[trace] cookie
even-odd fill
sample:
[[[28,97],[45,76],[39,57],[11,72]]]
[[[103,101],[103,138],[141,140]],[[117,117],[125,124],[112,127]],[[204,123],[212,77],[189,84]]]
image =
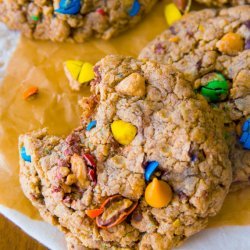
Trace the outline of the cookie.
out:
[[[231,166],[228,157],[228,149],[223,132],[223,121],[220,113],[210,107],[204,97],[193,91],[191,82],[184,80],[183,75],[172,67],[145,60],[141,61],[129,57],[115,56],[107,56],[94,66],[95,77],[91,84],[92,96],[83,99],[81,104],[84,109],[81,125],[64,139],[47,135],[46,130],[33,132],[19,137],[20,160],[20,181],[24,192],[45,219],[60,227],[67,235],[69,247],[73,246],[96,249],[132,249],[136,247],[140,249],[170,249],[206,226],[208,217],[213,216],[219,211],[231,183]]]
[[[233,178],[234,185],[232,188],[248,185],[250,174],[250,149],[243,140],[242,135],[247,136],[246,130],[243,134],[243,125],[250,117],[250,86],[249,82],[250,70],[250,6],[239,6],[221,10],[208,9],[188,14],[160,35],[145,48],[141,52],[139,58],[145,58],[172,65],[184,73],[186,79],[193,81],[195,89],[200,92],[208,98],[213,106],[220,108],[223,112],[225,123],[225,136],[227,137],[231,150],[230,156],[233,166],[234,171]]]
[[[91,37],[96,37],[104,39],[108,39],[129,28],[138,23],[145,14],[150,11],[157,0],[131,0],[123,1],[119,0],[99,1],[85,0],[87,1],[73,0],[50,0],[46,1],[38,0],[10,1],[4,0],[0,2],[0,21],[4,22],[9,28],[21,31],[25,36],[37,39],[57,41],[61,42],[70,39],[78,42],[82,42]]]
[[[234,6],[239,5],[243,5],[250,4],[250,1],[248,0],[196,0],[196,2],[207,5],[208,6],[215,6],[222,7],[220,6],[230,5]]]

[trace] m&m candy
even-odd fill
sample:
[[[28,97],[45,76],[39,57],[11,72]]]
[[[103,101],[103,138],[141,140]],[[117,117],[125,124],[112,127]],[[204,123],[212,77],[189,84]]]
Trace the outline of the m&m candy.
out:
[[[23,160],[27,162],[31,162],[31,156],[27,154],[26,149],[24,146],[21,148],[21,152],[20,153]]]
[[[75,15],[79,13],[81,8],[81,0],[61,0],[59,3],[59,8],[54,11],[57,12],[61,14]]]
[[[250,119],[249,119],[245,121],[242,127],[242,133],[240,138],[240,142],[243,146],[246,149],[250,149]]]
[[[97,122],[98,121],[94,120],[92,121],[87,125],[86,130],[89,131],[93,128],[96,127]]]
[[[123,145],[127,145],[131,143],[136,135],[137,131],[137,128],[132,124],[128,122],[126,122],[122,120],[115,120],[111,125],[111,130],[114,137],[116,141]]]
[[[129,9],[129,14],[131,17],[136,16],[139,12],[141,7],[140,4],[138,0],[134,0],[133,4],[130,10]]]
[[[201,93],[207,100],[211,102],[216,102],[225,99],[225,98],[228,94],[229,88],[227,81],[223,75],[219,73],[212,73],[207,76],[208,78],[206,85],[201,87]]]
[[[144,173],[146,181],[149,181],[151,177],[158,167],[159,165],[160,164],[156,161],[151,161],[147,163],[145,170],[145,175]]]

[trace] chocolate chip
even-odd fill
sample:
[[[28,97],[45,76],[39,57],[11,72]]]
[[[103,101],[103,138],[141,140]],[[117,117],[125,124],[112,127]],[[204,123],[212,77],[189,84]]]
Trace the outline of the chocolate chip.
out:
[[[177,191],[178,197],[182,200],[187,200],[188,198],[188,196],[182,191]]]
[[[165,49],[161,43],[158,43],[155,47],[155,48],[154,50],[156,54],[164,54],[165,53]]]
[[[200,70],[202,65],[202,60],[201,59],[197,61],[196,66],[198,70]]]
[[[143,218],[143,217],[140,211],[135,211],[132,216],[132,219],[137,222],[140,222]]]
[[[61,187],[57,186],[59,187],[55,186],[53,187],[52,188],[52,193],[56,193],[61,191]]]
[[[192,142],[190,146],[190,148],[188,152],[188,154],[190,158],[191,161],[193,162],[197,160],[201,161],[200,162],[204,160],[206,158],[205,153],[204,151],[199,149],[199,145],[196,144]]]
[[[69,167],[69,162],[67,160],[63,159],[59,159],[58,162],[58,167]]]
[[[100,66],[94,66],[93,71],[94,69],[95,74],[95,78],[94,79],[91,83],[91,85],[95,85],[101,82],[101,75],[99,70]]]
[[[244,22],[244,24],[250,31],[250,20],[246,20],[248,21]]]
[[[67,137],[65,141],[66,141],[66,147],[64,151],[64,154],[66,157],[71,156],[75,153],[78,154],[82,153],[81,152],[81,148],[80,144],[81,140],[79,134],[75,133],[70,134],[68,137]]]
[[[245,42],[245,47],[246,51],[248,49],[250,49],[250,38],[248,38]]]
[[[66,203],[71,203],[71,197],[68,195],[67,195],[63,198],[63,202]]]
[[[191,31],[187,30],[187,32],[186,33],[189,38],[192,38],[194,35],[195,34]]]
[[[174,35],[178,34],[177,33],[174,26],[170,26],[169,28],[170,32]]]
[[[74,133],[71,134],[67,137],[65,141],[66,141],[67,144],[72,145],[76,143],[80,142],[80,138],[78,134]]]

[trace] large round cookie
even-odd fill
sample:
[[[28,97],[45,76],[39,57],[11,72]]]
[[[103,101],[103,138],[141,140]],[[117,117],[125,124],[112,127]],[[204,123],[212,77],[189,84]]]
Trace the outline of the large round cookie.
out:
[[[206,226],[208,217],[217,214],[228,191],[231,181],[231,169],[226,142],[223,133],[223,122],[217,111],[212,109],[201,95],[194,93],[190,82],[183,80],[183,75],[170,66],[161,65],[150,61],[140,61],[129,57],[109,56],[99,62],[95,67],[95,78],[92,82],[92,96],[83,99],[81,104],[84,108],[81,126],[65,139],[47,135],[45,130],[20,136],[19,145],[22,156],[20,163],[21,168],[20,179],[24,193],[39,210],[45,219],[57,225],[67,233],[69,245],[82,245],[86,247],[98,249],[132,249],[138,246],[141,249],[169,249]],[[158,163],[156,171],[149,175],[152,164]],[[96,220],[88,216],[98,213]]]
[[[204,4],[208,6],[218,6],[222,7],[220,6],[231,5],[235,6],[238,5],[243,5],[250,4],[250,0],[196,0],[196,2],[200,2],[198,3]]]
[[[13,1],[4,0],[0,2],[0,21],[5,23],[12,29],[19,30],[26,36],[38,39],[57,41],[63,41],[71,38],[77,42],[82,42],[93,36],[105,39],[108,39],[139,22],[142,17],[150,10],[157,0],[128,0],[124,1],[120,0],[99,1],[87,0],[82,1],[80,0],[37,0],[33,1],[29,0]]]
[[[242,126],[250,117],[250,85],[249,81],[250,77],[250,6],[239,6],[219,11],[210,9],[191,13],[185,16],[164,32],[143,49],[139,57],[150,59],[167,64],[171,64],[184,73],[185,77],[194,82],[195,87],[199,92],[206,85],[213,74],[220,73],[225,77],[229,85],[229,93],[221,100],[217,100],[213,105],[220,107],[226,116],[225,121],[226,128],[225,135],[228,139],[231,149],[231,158],[234,170],[233,182],[235,187],[249,184],[250,170],[250,148],[246,146],[246,141],[242,144]],[[250,133],[250,129],[246,129],[248,134]]]

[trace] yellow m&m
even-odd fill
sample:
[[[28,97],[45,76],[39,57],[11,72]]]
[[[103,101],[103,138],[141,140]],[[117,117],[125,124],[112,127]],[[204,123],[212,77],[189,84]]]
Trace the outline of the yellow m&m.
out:
[[[71,75],[74,80],[78,80],[78,77],[80,72],[83,65],[83,62],[75,60],[69,60],[64,63],[66,68]]]
[[[181,19],[182,15],[178,8],[177,7],[174,3],[172,3],[167,5],[166,6],[164,12],[166,20],[168,25],[171,26],[172,24],[180,19]]]
[[[111,130],[114,137],[116,141],[123,145],[127,145],[131,143],[136,135],[137,131],[137,129],[135,126],[128,122],[126,122],[122,120],[115,120],[111,125]]]
[[[172,191],[169,185],[165,182],[156,178],[154,178],[152,182],[147,185],[145,192],[145,199],[148,204],[152,207],[156,208],[160,208],[164,207],[168,205],[172,198]]]
[[[70,82],[71,87],[75,90],[79,90],[81,84],[90,82],[93,78],[94,80],[94,74],[93,65],[87,62],[83,62],[75,60],[69,60],[64,63],[65,72],[67,77]]]
[[[94,78],[94,74],[93,65],[87,62],[83,63],[81,70],[79,74],[78,81],[81,83],[89,82],[90,81]]]

